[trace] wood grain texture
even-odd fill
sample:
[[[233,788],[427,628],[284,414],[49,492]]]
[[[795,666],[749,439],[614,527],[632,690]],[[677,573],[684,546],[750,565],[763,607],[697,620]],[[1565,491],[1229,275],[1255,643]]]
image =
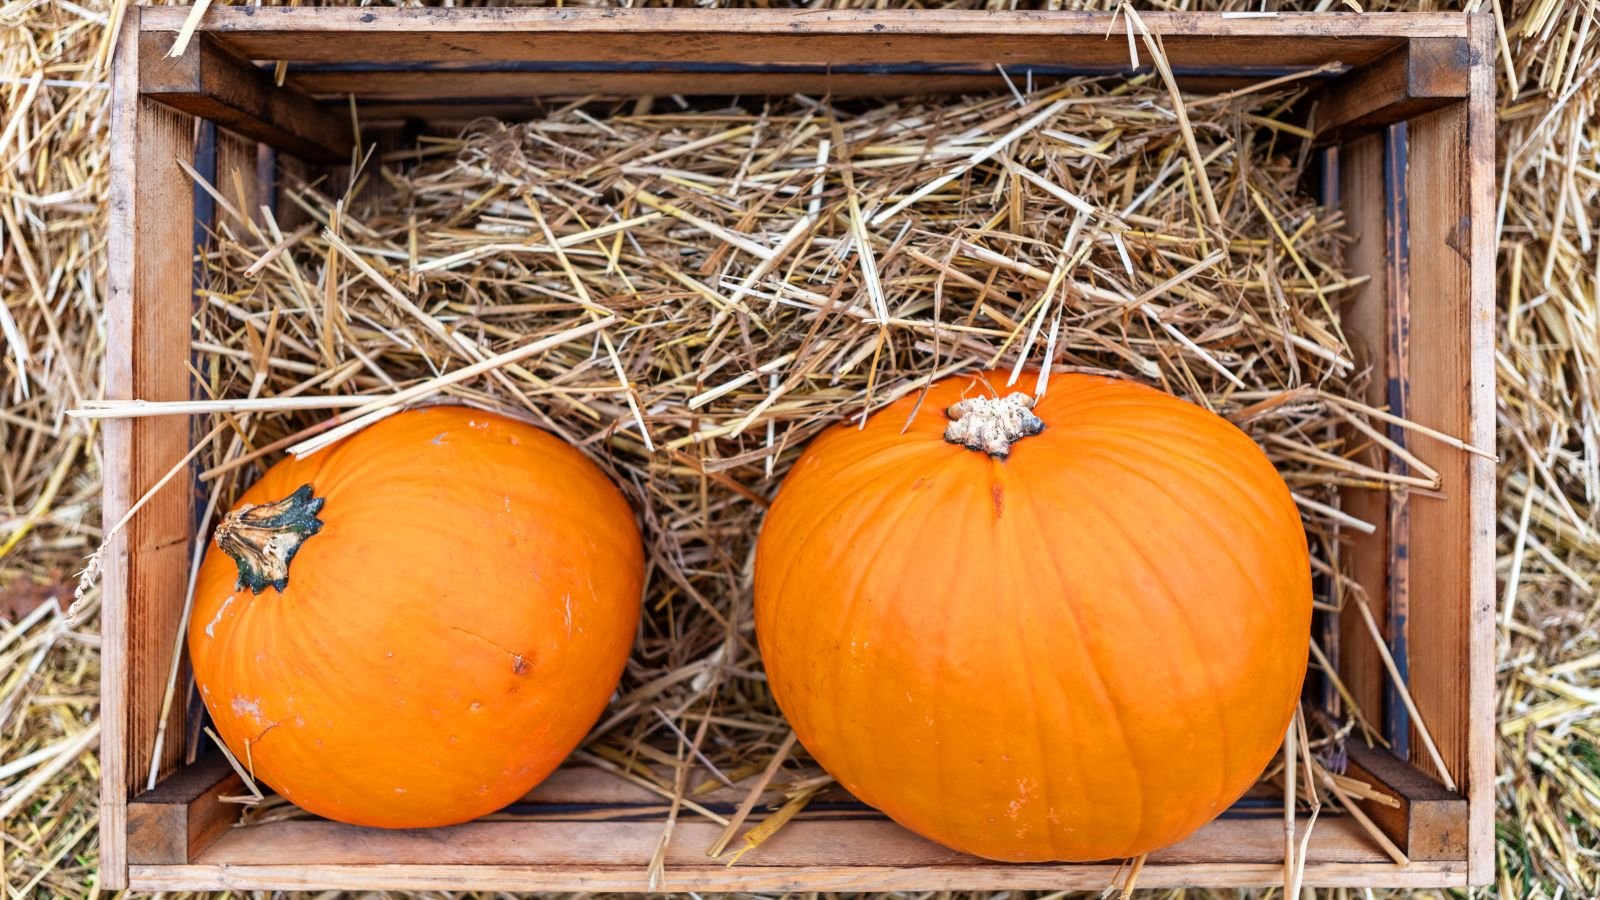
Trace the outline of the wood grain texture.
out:
[[[1467,700],[1465,787],[1469,804],[1468,871],[1471,884],[1491,884],[1495,873],[1495,682],[1495,464],[1475,456],[1468,461],[1470,524],[1468,531],[1469,584],[1466,679],[1463,688]],[[1494,70],[1495,20],[1490,13],[1471,15],[1469,37],[1473,63],[1467,104],[1470,317],[1467,340],[1470,347],[1470,403],[1472,418],[1469,439],[1478,447],[1493,448],[1496,441],[1495,333],[1496,323],[1496,199],[1495,130],[1497,119]]]
[[[399,831],[359,828],[316,819],[274,823],[232,831],[200,854],[199,862],[223,865],[250,865],[295,860],[306,864],[371,865],[397,860],[423,858],[438,865],[647,866],[661,835],[661,822],[475,822],[446,829]],[[748,860],[755,865],[801,867],[947,866],[988,867],[992,864],[921,838],[881,815],[870,812],[858,820],[793,821]],[[1282,814],[1217,819],[1181,843],[1150,854],[1151,863],[1282,863],[1283,850]],[[1313,831],[1314,858],[1324,862],[1377,863],[1387,857],[1354,825],[1331,817],[1328,828]],[[706,850],[721,832],[721,825],[696,818],[679,820],[665,856],[669,867],[707,865]]]
[[[1386,404],[1385,372],[1388,364],[1388,301],[1389,279],[1385,277],[1388,255],[1385,236],[1383,158],[1383,141],[1379,135],[1369,134],[1344,143],[1339,147],[1340,197],[1352,242],[1346,248],[1346,261],[1351,270],[1372,276],[1349,295],[1341,312],[1341,323],[1359,365],[1375,373],[1362,400],[1377,407]],[[1388,496],[1386,491],[1348,489],[1341,492],[1341,505],[1351,514],[1376,526],[1374,534],[1351,533],[1346,551],[1351,575],[1361,586],[1380,622],[1386,617],[1390,558]],[[1341,613],[1338,664],[1341,677],[1359,707],[1377,728],[1382,722],[1384,676],[1381,659],[1356,610],[1348,609]],[[1386,452],[1373,443],[1364,452],[1362,460],[1379,468],[1387,468]],[[1352,432],[1349,437],[1359,443],[1372,443]]]
[[[645,890],[647,865],[661,833],[660,822],[574,824],[525,822],[476,823],[440,831],[387,833],[313,821],[282,823],[229,831],[190,866],[136,867],[134,885],[146,889],[316,889],[358,885],[373,889],[454,888],[488,890]],[[927,842],[880,818],[843,822],[794,821],[744,863],[730,868],[703,855],[720,828],[704,821],[680,820],[667,850],[665,890],[844,890],[1017,888],[1022,889],[1100,888],[1108,885],[1116,865],[1003,865],[968,857]],[[1147,886],[1190,884],[1267,886],[1282,880],[1282,820],[1265,817],[1220,819],[1183,843],[1151,855],[1140,883]],[[1313,834],[1308,883],[1332,885],[1371,883],[1422,885],[1457,884],[1464,878],[1464,863],[1423,863],[1404,868],[1393,865],[1351,821],[1334,816],[1320,822]],[[415,859],[425,852],[429,865],[394,865],[395,860]]]
[[[643,868],[581,867],[538,869],[516,866],[456,866],[378,865],[357,868],[281,865],[228,867],[205,865],[133,868],[133,885],[140,890],[445,890],[587,892],[646,892],[650,883]],[[892,867],[793,868],[700,863],[696,868],[667,869],[656,891],[839,892],[955,890],[1102,890],[1127,872],[1123,866],[1104,864],[1064,867],[1005,866],[896,868]],[[1465,883],[1464,864],[1419,862],[1403,868],[1388,864],[1309,863],[1305,871],[1305,887],[1362,887],[1376,880],[1401,888],[1458,887]],[[1220,863],[1202,865],[1146,863],[1137,882],[1141,888],[1210,887],[1270,887],[1282,885],[1282,862],[1274,864]]]
[[[742,65],[659,71],[636,71],[631,67],[583,66],[576,68],[550,63],[523,63],[464,67],[452,64],[416,63],[399,68],[378,64],[371,68],[291,69],[287,81],[305,93],[332,103],[344,103],[346,94],[354,94],[365,111],[399,105],[430,106],[448,114],[452,103],[485,105],[495,101],[526,110],[531,98],[651,95],[717,96],[803,93],[808,95],[844,97],[972,93],[1010,90],[994,66],[885,66],[841,68],[805,65]],[[1177,74],[1180,85],[1189,91],[1214,92],[1239,88],[1290,72],[1296,68],[1229,66]],[[1074,75],[1102,75],[1127,73],[1126,61],[1114,66],[1011,67],[1005,73],[1018,85],[1050,86]]]
[[[1409,350],[1412,342],[1409,165],[1408,160],[1409,136],[1406,122],[1384,129],[1384,205],[1387,350],[1384,369],[1380,371],[1385,387],[1382,407],[1402,418],[1410,417],[1412,372]],[[1409,617],[1411,602],[1410,556],[1411,539],[1409,490],[1392,490],[1387,493],[1387,577],[1383,619],[1379,618],[1390,654],[1402,679],[1410,678]],[[1393,680],[1385,677],[1381,712],[1382,730],[1392,752],[1404,756],[1409,751],[1411,714]],[[1385,426],[1390,441],[1405,449],[1411,442],[1409,431],[1392,423]],[[1407,474],[1407,463],[1390,453],[1385,466],[1392,473]]]
[[[144,781],[183,584],[192,507],[187,489],[173,485],[108,548],[103,620],[105,741],[102,816],[103,886],[211,890],[268,888],[645,890],[645,866],[660,836],[661,821],[484,821],[439,832],[364,832],[328,822],[302,821],[225,832],[186,865],[128,865],[128,797]],[[340,61],[596,60],[1025,63],[1042,61],[1114,68],[1126,64],[1126,47],[1103,14],[677,10],[216,8],[207,14],[198,46],[237,49],[253,58]],[[1336,60],[1355,65],[1381,60],[1409,37],[1471,46],[1470,100],[1427,112],[1413,123],[1408,228],[1413,254],[1430,258],[1411,275],[1428,348],[1410,366],[1425,377],[1414,411],[1420,420],[1486,447],[1493,444],[1493,104],[1488,17],[1434,14],[1233,19],[1185,13],[1145,13],[1180,69],[1249,60],[1249,65],[1298,67]],[[1445,474],[1445,500],[1417,499],[1430,513],[1415,524],[1414,691],[1469,806],[1469,855],[1394,866],[1347,819],[1324,818],[1313,837],[1307,884],[1331,886],[1456,886],[1493,877],[1492,622],[1493,468],[1431,443],[1415,449]],[[122,35],[114,81],[107,397],[187,398],[192,190],[173,160],[193,156],[193,118],[137,96],[141,40]],[[815,810],[732,870],[702,855],[717,827],[685,815],[668,850],[667,888],[709,890],[1099,889],[1115,874],[1116,866],[1001,866],[958,855],[921,840],[841,797],[839,809]],[[1370,136],[1341,143],[1340,191],[1355,233],[1351,265],[1379,276],[1355,293],[1344,319],[1365,362],[1386,370],[1388,341],[1381,142]],[[1150,859],[1141,886],[1271,886],[1282,880],[1282,821],[1235,814]],[[327,94],[356,89],[371,95],[362,117],[417,116],[439,122],[502,110],[506,92],[537,89],[514,73],[458,73],[420,98],[414,93],[426,79],[323,81]],[[106,515],[114,520],[190,446],[187,421],[154,419],[110,424],[105,433]],[[525,801],[544,808],[607,801],[644,810],[662,798],[589,769],[564,769]],[[1390,566],[1386,495],[1352,492],[1345,508],[1384,527],[1348,550],[1383,622]],[[1358,617],[1351,615],[1338,660],[1346,682],[1376,719],[1384,675]],[[219,189],[240,206],[272,194],[261,186],[233,191],[227,172],[246,163],[255,138],[218,135]],[[129,26],[169,40],[188,10],[139,7]],[[622,92],[661,92],[686,74],[602,73],[641,80]],[[569,73],[571,92],[596,88],[592,73]],[[171,771],[182,741],[170,741],[161,768]],[[296,173],[304,165],[285,156],[269,169]],[[720,789],[706,803],[737,802],[742,793]],[[871,94],[907,89],[879,81]],[[1372,402],[1386,402],[1381,377]]]
[[[226,50],[216,38],[201,33],[180,58],[166,56],[176,37],[174,33],[144,30],[140,34],[141,54],[140,88],[143,93],[181,111],[213,121],[244,136],[267,143],[310,160],[329,162],[347,161],[352,140],[349,123],[292,88],[275,86],[271,74]]]
[[[213,754],[175,773],[156,787],[137,796],[128,805],[127,857],[130,864],[185,864],[191,862],[235,822],[241,809],[240,805],[221,802],[222,797],[243,793],[243,781],[220,754]]]
[[[516,866],[456,866],[382,865],[352,867],[280,865],[226,867],[209,865],[133,867],[133,884],[139,890],[328,890],[594,892],[647,892],[650,883],[643,867],[613,868],[591,866],[539,869]],[[668,868],[655,891],[838,892],[957,890],[1101,890],[1127,874],[1124,866],[1103,864],[1067,867],[1004,866],[895,868],[891,867],[795,868],[742,865],[731,868],[703,863],[693,868]],[[1402,888],[1459,887],[1465,883],[1464,864],[1418,862],[1402,869],[1391,864],[1309,863],[1305,869],[1305,886],[1358,888],[1376,881]],[[1279,864],[1219,863],[1199,865],[1146,863],[1137,882],[1141,888],[1212,887],[1274,887],[1282,884],[1283,866]]]
[[[260,205],[271,197],[273,187],[270,166],[266,172],[262,172],[262,157],[265,146],[259,142],[226,130],[219,129],[216,138],[215,186],[227,201],[246,218],[259,227],[265,225],[259,210]],[[244,226],[219,209],[215,224],[226,224],[237,236],[245,234]]]
[[[535,59],[549,61],[799,61],[845,63],[948,62],[1000,63],[1061,62],[1120,64],[1127,60],[1126,42],[1105,37],[1121,34],[1110,13],[899,10],[776,10],[490,8],[446,9],[212,7],[200,29],[223,38],[234,51],[251,58],[332,61]],[[1366,16],[1315,14],[1260,18],[1184,12],[1150,12],[1142,16],[1152,31],[1165,37],[1167,54],[1174,67],[1219,60],[1246,60],[1259,65],[1315,65],[1335,60],[1358,66],[1379,57],[1407,37],[1464,37],[1467,29],[1461,16],[1442,14]],[[161,10],[146,21],[151,28],[176,32],[187,11]]]
[[[1492,56],[1485,36],[1476,32],[1489,27],[1483,17],[1474,17],[1474,65],[1472,99],[1418,117],[1410,123],[1411,320],[1429,339],[1412,342],[1411,416],[1417,421],[1491,449],[1494,445],[1493,302],[1494,237]],[[1411,508],[1411,587],[1414,598],[1410,612],[1411,692],[1451,774],[1467,793],[1472,816],[1470,844],[1473,880],[1486,882],[1492,878],[1492,713],[1494,507],[1492,462],[1426,441],[1413,441],[1412,449],[1443,476],[1442,499],[1414,497]],[[1412,739],[1411,758],[1421,769],[1432,769],[1419,741]]]
[[[1362,802],[1361,807],[1412,860],[1443,861],[1465,861],[1468,848],[1468,812],[1466,799],[1392,754],[1351,744],[1348,774],[1397,798],[1401,804],[1398,808],[1369,801]]]
[[[1467,97],[1471,57],[1466,36],[1449,38],[1413,38],[1379,59],[1334,80],[1320,92],[1315,124],[1320,140],[1341,140],[1360,132],[1399,122]]]
[[[193,118],[139,96],[139,9],[132,9],[120,35],[114,70],[110,149],[111,185],[109,204],[105,397],[115,399],[187,400],[190,380],[182,361],[189,356],[192,240],[192,186],[176,161],[193,159]],[[102,666],[101,886],[119,888],[126,881],[127,800],[146,777],[185,585],[193,508],[187,478],[155,495],[104,550],[101,590]],[[104,522],[114,523],[189,450],[191,440],[188,419],[110,421],[103,430]],[[182,749],[182,739],[168,741],[160,766],[166,772],[175,767]],[[181,736],[181,706],[175,710],[168,728]]]

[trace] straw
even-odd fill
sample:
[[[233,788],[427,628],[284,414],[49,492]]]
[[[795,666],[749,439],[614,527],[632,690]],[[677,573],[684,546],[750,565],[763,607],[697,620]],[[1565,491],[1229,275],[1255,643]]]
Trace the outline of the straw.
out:
[[[1332,547],[1377,527],[1342,510],[1339,493],[1351,484],[1401,491],[1435,483],[1368,463],[1362,448],[1388,425],[1360,401],[1367,383],[1329,310],[1359,280],[1343,272],[1341,220],[1303,194],[1296,159],[1232,137],[1291,101],[1297,80],[1200,107],[1180,125],[1148,113],[1174,96],[1163,86],[1079,78],[1023,95],[1020,106],[993,95],[841,109],[798,99],[749,110],[637,115],[626,106],[558,107],[521,125],[480,121],[458,138],[430,138],[431,152],[370,160],[387,192],[333,195],[291,181],[287,196],[312,222],[285,225],[279,212],[249,222],[235,203],[199,258],[206,276],[194,349],[209,397],[187,401],[85,401],[74,418],[188,415],[234,434],[227,452],[209,437],[195,448],[205,482],[225,506],[279,453],[312,454],[399,410],[427,402],[459,402],[532,420],[584,448],[623,486],[643,515],[658,582],[649,592],[644,636],[620,698],[577,756],[665,799],[664,842],[680,810],[728,824],[712,851],[721,856],[765,796],[789,752],[806,761],[791,735],[729,819],[684,796],[687,767],[736,772],[783,719],[768,695],[734,678],[712,694],[689,647],[732,647],[719,666],[758,672],[746,614],[749,543],[776,487],[807,441],[833,422],[854,422],[941,375],[997,364],[1042,394],[1066,371],[1119,371],[1234,417],[1278,464],[1302,508],[1319,566],[1334,567]],[[739,859],[806,812],[814,791],[787,789],[785,805],[746,834]],[[1146,156],[1084,156],[1108,135],[1162,151]],[[1208,224],[1203,183],[1230,199],[1226,225]],[[703,728],[689,744],[675,722],[692,719]],[[1162,160],[1190,160],[1180,180]],[[664,877],[660,843],[649,874]]]
[[[1299,71],[1217,95],[1171,91],[1159,45],[1129,15],[1116,25],[1154,74],[1038,89],[1010,64],[989,97],[832,106],[821,98],[775,98],[770,106],[680,111],[676,102],[552,106],[519,130],[485,125],[371,159],[359,195],[290,181],[273,217],[236,203],[235,173],[218,172],[219,235],[201,258],[206,280],[193,348],[201,383],[195,417],[196,461],[226,504],[287,448],[346,423],[315,397],[363,405],[496,355],[589,314],[510,184],[538,183],[538,203],[585,290],[620,317],[608,330],[630,392],[593,337],[446,387],[431,398],[517,414],[576,441],[626,486],[649,527],[658,581],[623,695],[590,749],[672,748],[679,738],[652,710],[708,726],[704,757],[743,788],[788,731],[761,682],[748,621],[748,537],[799,449],[828,423],[853,420],[943,372],[998,365],[1053,363],[1033,384],[1047,392],[1065,371],[1113,371],[1213,406],[1260,440],[1300,498],[1318,566],[1341,591],[1320,609],[1350,611],[1339,548],[1362,528],[1339,499],[1352,484],[1407,491],[1378,461],[1385,450],[1427,480],[1421,457],[1458,472],[1457,452],[1498,460],[1500,623],[1496,800],[1503,820],[1496,868],[1503,894],[1549,898],[1600,895],[1594,853],[1600,640],[1600,429],[1594,313],[1600,266],[1600,118],[1595,117],[1600,38],[1588,0],[1489,0],[1499,31],[1499,238],[1498,447],[1479,447],[1366,403],[1366,378],[1316,294],[1336,310],[1358,278],[1340,259],[1344,224],[1305,200],[1297,128],[1283,104],[1330,72]],[[50,611],[102,541],[99,425],[64,414],[102,398],[108,62],[126,2],[13,3],[0,39],[0,543],[0,648],[12,676],[0,679],[0,803],[8,803],[2,876],[12,893],[76,897],[94,886],[95,780],[98,589],[91,580],[73,605],[77,624]],[[1342,730],[1371,727],[1346,698],[1343,724],[1309,719],[1316,754],[1335,751]],[[1076,251],[1060,249],[1078,211],[1042,181],[1091,205]],[[855,244],[869,248],[888,317],[868,294]],[[1137,305],[1127,305],[1220,250],[1225,259]],[[677,776],[665,761],[647,780],[670,798]],[[1259,4],[1222,0],[1194,6],[1260,16]],[[864,242],[847,225],[850,196],[868,220]],[[353,254],[398,292],[398,299],[356,265]],[[246,441],[231,458],[223,432]],[[270,815],[298,814],[269,797]]]

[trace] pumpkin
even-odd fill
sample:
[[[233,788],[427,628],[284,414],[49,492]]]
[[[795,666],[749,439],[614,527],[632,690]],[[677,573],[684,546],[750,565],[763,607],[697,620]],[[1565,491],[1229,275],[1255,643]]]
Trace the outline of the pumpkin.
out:
[[[1230,806],[1258,777],[1283,741],[1306,672],[1312,602],[1307,542],[1290,492],[1256,444],[1222,417],[1156,390],[1099,375],[1055,375],[1041,399],[1008,391],[1006,372],[943,379],[866,419],[833,427],[810,445],[786,478],[766,517],[755,558],[755,623],[771,691],[806,750],[849,791],[911,830],[951,848],[1000,861],[1089,861],[1134,856],[1178,841]]]
[[[230,752],[263,782],[308,811],[346,823],[393,828],[437,826],[471,820],[516,800],[557,767],[592,727],[614,690],[628,656],[640,613],[644,556],[630,505],[596,465],[555,436],[503,416],[453,406],[398,413],[317,454],[273,465],[224,519],[199,571],[187,644],[201,696]]]

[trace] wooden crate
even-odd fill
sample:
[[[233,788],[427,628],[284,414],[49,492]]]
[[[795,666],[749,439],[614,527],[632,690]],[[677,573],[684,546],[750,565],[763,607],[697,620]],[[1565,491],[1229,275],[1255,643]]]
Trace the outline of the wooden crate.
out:
[[[180,160],[217,173],[228,200],[247,210],[272,196],[274,171],[343,164],[351,146],[346,94],[354,94],[366,120],[457,120],[486,113],[516,116],[535,95],[829,91],[836,95],[1003,89],[994,65],[1041,78],[1123,71],[1128,59],[1121,23],[1102,13],[522,9],[212,8],[183,57],[166,58],[188,10],[132,7],[120,35],[115,70],[107,396],[153,400],[187,399],[194,245],[214,200],[196,191]],[[1485,448],[1494,442],[1493,48],[1490,17],[1435,14],[1234,16],[1146,12],[1179,78],[1199,89],[1226,88],[1327,64],[1311,119],[1321,138],[1325,189],[1353,223],[1352,264],[1372,276],[1345,309],[1345,328],[1376,373],[1370,400]],[[231,830],[237,807],[219,802],[238,782],[215,758],[182,767],[179,739],[166,742],[158,788],[144,791],[195,536],[192,492],[178,488],[159,492],[110,545],[104,579],[102,886],[155,890],[291,888],[642,890],[661,823],[660,799],[595,769],[563,769],[519,807],[530,816],[426,832],[386,832],[304,820]],[[1403,803],[1368,810],[1412,861],[1397,866],[1348,817],[1324,816],[1311,837],[1306,883],[1329,886],[1456,886],[1489,882],[1493,871],[1493,468],[1490,462],[1427,442],[1410,448],[1443,476],[1439,498],[1352,492],[1346,504],[1380,529],[1354,546],[1354,563],[1460,794],[1443,788],[1417,740],[1406,758],[1356,751],[1353,764]],[[951,853],[840,797],[792,824],[748,862],[731,868],[705,857],[711,825],[681,820],[666,856],[667,890],[1063,889],[1105,887],[1118,865],[1001,865]],[[1281,883],[1284,838],[1280,812],[1245,802],[1186,841],[1150,856],[1139,885],[1263,886]],[[114,522],[191,448],[191,424],[180,417],[114,421],[105,428],[105,519]],[[1338,668],[1365,710],[1396,710],[1376,650],[1349,615]],[[286,88],[274,88],[270,62],[292,59]],[[1396,714],[1387,727],[1402,744],[1413,726]],[[181,702],[168,725],[178,735],[186,726]]]

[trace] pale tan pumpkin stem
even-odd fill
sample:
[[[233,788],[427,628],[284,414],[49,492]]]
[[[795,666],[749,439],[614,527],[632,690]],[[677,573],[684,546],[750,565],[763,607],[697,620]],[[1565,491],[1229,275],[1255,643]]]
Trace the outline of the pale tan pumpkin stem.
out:
[[[236,587],[259,595],[269,585],[281,592],[287,587],[290,562],[306,539],[319,532],[323,523],[317,516],[326,500],[314,496],[312,486],[306,483],[285,499],[273,503],[244,505],[226,514],[216,530],[215,539],[219,548],[235,561],[239,575]]]
[[[943,435],[947,442],[960,444],[970,449],[983,452],[996,459],[1006,459],[1014,443],[1025,437],[1039,434],[1044,428],[1044,422],[1033,414],[1034,398],[1026,393],[1015,392],[1003,398],[980,397],[963,400],[949,407],[946,412],[951,421]]]

